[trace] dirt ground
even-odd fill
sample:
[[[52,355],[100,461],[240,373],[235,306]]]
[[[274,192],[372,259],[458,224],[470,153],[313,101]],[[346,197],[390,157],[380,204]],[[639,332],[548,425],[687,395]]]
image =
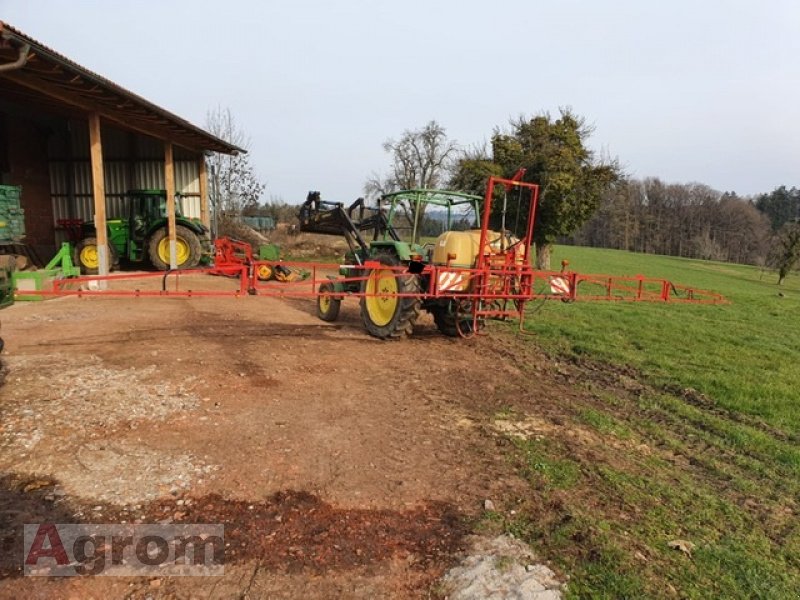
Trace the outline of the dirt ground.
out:
[[[525,357],[529,364],[542,361],[541,377],[532,379],[518,369],[513,338],[501,332],[469,342],[442,337],[426,315],[413,338],[396,344],[370,338],[361,327],[357,302],[344,302],[340,321],[330,325],[315,318],[312,301],[252,297],[171,299],[62,298],[41,303],[19,303],[2,312],[5,382],[0,391],[0,470],[0,532],[4,550],[0,561],[1,597],[190,597],[229,598],[426,597],[435,593],[441,576],[463,554],[470,521],[482,512],[485,499],[521,496],[528,489],[502,451],[508,439],[496,431],[491,418],[512,393],[532,402],[543,395],[569,395],[569,387],[538,357]],[[200,578],[33,578],[21,576],[21,524],[41,522],[166,522],[224,522],[227,542],[225,575],[212,581]]]

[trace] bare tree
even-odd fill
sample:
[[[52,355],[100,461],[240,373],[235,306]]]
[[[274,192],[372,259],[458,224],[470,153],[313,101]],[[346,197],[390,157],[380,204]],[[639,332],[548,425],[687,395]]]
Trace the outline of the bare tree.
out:
[[[212,190],[211,197],[215,213],[221,210],[238,215],[245,206],[257,205],[265,186],[257,177],[250,162],[250,155],[247,151],[250,145],[250,139],[236,121],[229,108],[218,107],[208,111],[206,117],[206,129],[215,136],[243,149],[244,153],[233,155],[214,153],[206,158]]]
[[[375,173],[365,182],[364,190],[367,196],[373,198],[389,192],[406,189],[435,189],[444,184],[448,179],[459,148],[456,142],[448,139],[445,128],[433,120],[422,128],[415,130],[406,130],[398,141],[390,139],[383,143],[383,150],[392,156],[392,165],[389,172],[384,176]],[[407,207],[410,219],[422,220],[424,205],[420,205],[420,215],[414,215],[414,207]]]

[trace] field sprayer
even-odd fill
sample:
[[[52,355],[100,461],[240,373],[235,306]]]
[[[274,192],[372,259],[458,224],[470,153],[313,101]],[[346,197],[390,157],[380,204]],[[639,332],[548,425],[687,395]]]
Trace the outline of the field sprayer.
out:
[[[721,297],[710,292],[677,286],[665,280],[585,275],[569,272],[536,271],[531,266],[531,246],[539,189],[537,185],[521,181],[524,171],[520,170],[512,179],[490,177],[480,211],[480,196],[437,190],[409,190],[387,194],[381,197],[371,215],[365,217],[363,201],[359,200],[346,210],[342,204],[321,201],[318,191],[310,193],[299,214],[301,231],[344,236],[351,247],[337,277],[332,276],[318,287],[317,312],[321,320],[332,321],[338,317],[341,301],[348,296],[359,296],[361,317],[369,333],[380,338],[397,338],[411,334],[421,310],[431,313],[438,329],[446,335],[468,337],[480,330],[487,319],[518,319],[523,323],[526,302],[540,298],[653,301],[720,302]],[[513,189],[527,196],[527,222],[520,238],[505,228],[507,194]],[[447,213],[441,221],[444,231],[426,243],[421,234],[426,211],[436,207]],[[503,197],[499,232],[490,228],[493,203],[501,190]],[[397,217],[404,216],[409,236],[400,235]],[[362,234],[371,231],[372,240],[367,243]]]
[[[341,303],[347,298],[359,298],[361,318],[369,334],[382,339],[398,339],[411,335],[422,311],[430,312],[438,329],[448,336],[469,337],[480,331],[488,319],[518,319],[522,329],[527,303],[534,300],[662,302],[724,304],[722,295],[658,279],[635,276],[588,275],[567,271],[541,271],[531,267],[531,249],[539,190],[537,185],[522,181],[522,170],[510,179],[490,177],[483,197],[438,190],[408,190],[384,195],[373,209],[360,200],[351,205],[323,201],[318,193],[311,192],[299,212],[301,232],[344,236],[350,246],[343,264],[250,259],[243,264],[236,261],[205,269],[84,277],[53,282],[52,290],[42,291],[41,295],[116,296],[233,296],[254,295],[288,298],[315,298],[318,316],[327,322],[338,319]],[[509,192],[516,191],[528,216],[518,235],[506,228],[506,205]],[[311,275],[303,280],[280,282],[258,278],[263,266],[274,269],[280,266],[306,271]],[[208,280],[196,276],[214,273],[238,279],[238,286],[228,291],[204,288]],[[147,281],[160,283],[160,289],[131,288]],[[502,209],[492,211],[496,201]]]

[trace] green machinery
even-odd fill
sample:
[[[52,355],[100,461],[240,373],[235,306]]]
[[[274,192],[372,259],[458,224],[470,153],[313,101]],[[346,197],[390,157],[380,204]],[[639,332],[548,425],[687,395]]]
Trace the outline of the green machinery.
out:
[[[170,246],[167,226],[166,195],[165,190],[131,190],[127,195],[129,212],[127,218],[108,220],[109,270],[116,268],[121,258],[128,262],[139,263],[148,260],[156,269],[167,270],[170,265]],[[191,268],[210,259],[213,254],[209,230],[199,220],[183,216],[182,200],[179,195],[176,199],[176,260],[178,268]],[[85,274],[95,274],[100,270],[95,226],[90,223],[83,223],[81,237],[75,246],[74,261]]]
[[[381,196],[376,208],[366,208],[362,198],[346,208],[342,203],[322,201],[319,192],[310,192],[299,213],[300,231],[312,233],[343,236],[350,247],[339,275],[320,285],[316,312],[323,321],[337,320],[342,297],[348,293],[367,292],[361,300],[361,316],[369,333],[380,338],[398,338],[410,334],[421,310],[430,311],[441,333],[452,336],[459,336],[459,328],[470,327],[469,322],[457,323],[457,309],[452,300],[431,298],[420,300],[419,296],[428,285],[423,274],[424,264],[451,264],[458,267],[472,268],[480,236],[478,220],[481,197],[469,194],[440,190],[405,190]],[[407,266],[406,274],[399,275],[390,269],[377,271],[365,278],[365,271],[361,267],[368,259],[390,267]]]
[[[24,238],[25,232],[24,209],[21,208],[21,187],[17,186],[0,185],[0,243],[12,243],[19,242]]]
[[[14,299],[14,285],[13,281],[14,265],[13,258],[3,254],[0,258],[0,309],[13,303]]]
[[[80,276],[80,269],[73,262],[73,247],[65,241],[57,253],[43,269],[27,271],[16,271],[11,274],[12,289],[15,290],[14,295],[15,300],[43,300],[44,296],[37,294],[38,291],[50,289],[54,280]]]
[[[24,211],[21,207],[21,186],[0,185],[0,244],[7,245],[12,248],[23,240],[25,233]],[[3,254],[0,258],[0,309],[14,302],[14,285],[12,279],[15,268],[14,256]],[[2,341],[0,341],[0,349],[2,349]]]

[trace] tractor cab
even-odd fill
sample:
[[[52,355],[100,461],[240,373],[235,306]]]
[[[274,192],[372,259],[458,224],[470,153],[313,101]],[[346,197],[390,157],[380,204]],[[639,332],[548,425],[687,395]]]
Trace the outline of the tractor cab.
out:
[[[389,226],[393,229],[403,247],[397,249],[400,256],[420,256],[423,262],[431,262],[438,238],[449,232],[479,230],[479,205],[481,198],[477,196],[454,191],[417,189],[400,191],[383,195],[378,202],[378,209],[386,213]],[[373,246],[398,245],[385,234],[381,240],[376,240]]]
[[[163,224],[168,219],[166,194],[165,190],[150,189],[152,190],[132,190],[128,192],[128,219],[121,222],[127,227],[126,238],[126,248],[123,254],[128,260],[135,261],[143,260],[146,249],[143,242],[148,238],[155,224]],[[183,212],[183,197],[176,193],[175,204],[176,221],[184,221]]]
[[[379,206],[388,213],[387,222],[400,241],[389,240],[386,234],[383,239],[373,243],[373,247],[394,246],[398,255],[405,260],[414,257],[421,262],[441,266],[446,265],[462,268],[473,268],[480,250],[481,228],[480,197],[465,193],[441,190],[407,190],[384,195],[379,202]],[[509,231],[502,233],[488,230],[484,254],[491,255],[503,252],[520,240]]]

